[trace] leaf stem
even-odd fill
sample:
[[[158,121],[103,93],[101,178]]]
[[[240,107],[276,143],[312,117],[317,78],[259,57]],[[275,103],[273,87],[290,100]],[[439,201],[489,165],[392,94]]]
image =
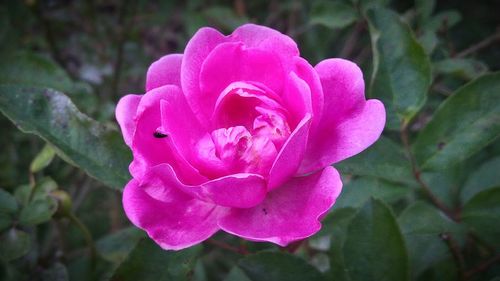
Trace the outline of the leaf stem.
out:
[[[208,243],[220,248],[226,250],[237,253],[237,254],[246,255],[250,254],[250,253],[246,248],[242,247],[238,248],[239,247],[235,247],[224,242],[213,239],[208,239],[207,242]]]
[[[88,229],[79,218],[75,216],[76,215],[72,212],[67,215],[68,219],[78,227],[82,233],[86,241],[88,247],[90,251],[91,264],[93,269],[96,267],[97,261],[97,252],[96,247],[91,234],[89,230]]]
[[[404,146],[411,165],[413,174],[415,179],[431,202],[438,208],[454,221],[459,221],[458,216],[450,209],[436,196],[432,192],[430,187],[425,183],[421,177],[421,172],[418,166],[412,153],[411,148],[409,141],[408,130],[408,124],[406,121],[402,126],[400,132],[402,141]]]
[[[452,237],[450,233],[443,233],[439,235],[441,239],[446,242],[450,250],[457,265],[457,272],[459,277],[458,281],[465,281],[466,279],[465,266],[465,261],[463,256],[460,250],[460,248],[456,240]]]
[[[462,58],[467,56],[478,51],[487,47],[492,44],[496,41],[500,41],[500,27],[495,33],[481,41],[477,43],[462,51],[455,56],[457,58]]]
[[[474,275],[478,273],[482,272],[486,270],[492,265],[498,262],[500,262],[500,254],[498,254],[479,264],[470,270],[466,272],[465,273],[465,280],[467,280],[471,278]]]

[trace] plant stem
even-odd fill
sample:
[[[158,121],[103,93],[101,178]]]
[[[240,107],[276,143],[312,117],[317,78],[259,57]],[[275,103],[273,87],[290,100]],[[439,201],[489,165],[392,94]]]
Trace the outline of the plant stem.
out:
[[[456,240],[448,233],[442,233],[441,235],[440,233],[440,238],[446,242],[450,250],[457,265],[457,271],[459,278],[458,280],[462,281],[466,281],[465,264],[464,258],[461,252],[458,244]]]
[[[408,131],[408,123],[402,125],[402,127],[400,131],[401,137],[403,143],[412,168],[412,171],[415,179],[431,202],[438,208],[442,211],[449,217],[455,221],[459,220],[455,213],[450,209],[437,197],[433,194],[430,187],[425,183],[421,177],[421,172],[417,164],[411,151],[411,147],[409,142]]]
[[[497,254],[484,262],[479,264],[470,270],[465,273],[465,280],[467,280],[471,278],[474,275],[478,273],[482,272],[486,270],[492,265],[498,262],[500,262],[500,254]]]
[[[457,58],[461,58],[465,57],[482,49],[487,47],[496,41],[500,41],[500,29],[495,32],[495,33],[481,41],[477,43],[462,51],[455,56]]]
[[[93,269],[96,267],[97,261],[97,252],[96,247],[91,234],[87,227],[83,224],[80,219],[75,216],[72,212],[67,216],[72,223],[73,223],[79,228],[83,235],[86,241],[88,247],[90,251],[91,265]]]
[[[251,253],[243,247],[237,248],[239,247],[235,247],[224,242],[213,239],[208,239],[207,242],[208,243],[220,248],[223,249],[233,252],[238,253],[236,254],[247,255]]]

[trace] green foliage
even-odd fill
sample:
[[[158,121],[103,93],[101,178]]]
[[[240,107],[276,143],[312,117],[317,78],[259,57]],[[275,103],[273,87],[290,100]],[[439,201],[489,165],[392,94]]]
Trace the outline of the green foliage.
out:
[[[498,3],[423,0],[393,1],[384,0],[240,1],[134,1],[121,5],[116,1],[5,1],[0,7],[0,148],[0,280],[12,281],[79,280],[187,280],[200,281],[331,280],[498,281],[500,245],[500,138],[500,56],[498,52]],[[330,57],[342,57],[356,62],[364,72],[367,98],[381,99],[387,111],[387,125],[383,135],[374,145],[357,155],[334,165],[342,174],[343,190],[330,212],[323,217],[321,230],[312,237],[281,248],[273,244],[251,242],[220,232],[202,244],[180,251],[165,251],[126,219],[121,204],[121,190],[130,177],[128,167],[131,158],[114,121],[114,109],[119,98],[128,93],[143,93],[145,74],[150,63],[167,53],[181,53],[190,37],[202,26],[212,26],[227,34],[246,21],[266,25],[293,37],[303,57],[313,64]]]
[[[20,129],[28,133],[33,133],[41,137],[52,145],[57,148],[58,154],[67,161],[80,167],[93,176],[113,188],[122,188],[129,178],[127,168],[130,161],[130,152],[123,142],[119,132],[93,120],[79,111],[67,96],[52,89],[13,85],[0,85],[0,110],[10,119],[15,122]]]

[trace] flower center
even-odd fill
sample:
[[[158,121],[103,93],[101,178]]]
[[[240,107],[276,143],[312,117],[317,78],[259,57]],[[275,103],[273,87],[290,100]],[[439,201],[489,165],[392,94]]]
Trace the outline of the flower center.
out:
[[[264,90],[251,84],[240,82],[229,85],[223,92],[216,103],[211,122],[213,129],[210,135],[213,146],[213,156],[219,160],[227,173],[247,172],[256,173],[264,175],[268,173],[279,151],[291,133],[287,120],[288,112],[280,105],[278,96],[268,90]],[[202,147],[206,148],[206,138]]]

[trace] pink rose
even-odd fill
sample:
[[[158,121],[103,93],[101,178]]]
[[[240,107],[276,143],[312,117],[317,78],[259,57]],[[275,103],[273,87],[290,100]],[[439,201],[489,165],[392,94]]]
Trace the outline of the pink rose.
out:
[[[342,183],[337,171],[330,165],[361,152],[379,138],[385,123],[385,108],[379,100],[365,100],[363,74],[353,62],[341,59],[327,59],[313,67],[300,56],[296,43],[290,38],[270,28],[249,24],[238,28],[228,37],[211,28],[201,28],[187,44],[184,54],[166,55],[151,65],[147,74],[145,95],[125,95],[118,103],[116,114],[126,144],[132,148],[134,159],[129,168],[133,178],[124,188],[123,205],[128,218],[137,226],[143,229],[164,249],[182,249],[203,241],[221,229],[227,232],[252,241],[269,241],[283,246],[293,241],[311,236],[321,228],[320,220],[334,203],[341,190]]]

